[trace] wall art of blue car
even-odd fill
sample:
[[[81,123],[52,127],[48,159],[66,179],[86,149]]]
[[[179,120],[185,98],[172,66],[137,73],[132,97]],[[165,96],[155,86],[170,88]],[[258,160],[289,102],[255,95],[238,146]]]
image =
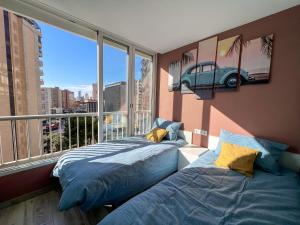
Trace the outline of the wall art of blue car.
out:
[[[195,89],[208,88],[213,86],[213,82],[216,87],[234,88],[237,87],[237,80],[238,68],[232,67],[224,67],[222,68],[217,65],[215,66],[215,62],[211,61],[207,61],[205,62],[199,63],[190,67],[182,74],[181,79],[181,89],[188,89],[192,90]],[[241,69],[240,72],[240,84],[247,83],[255,78],[251,76],[245,70]],[[175,84],[176,88],[180,88],[180,83]],[[215,82],[214,79],[214,69],[215,71]]]

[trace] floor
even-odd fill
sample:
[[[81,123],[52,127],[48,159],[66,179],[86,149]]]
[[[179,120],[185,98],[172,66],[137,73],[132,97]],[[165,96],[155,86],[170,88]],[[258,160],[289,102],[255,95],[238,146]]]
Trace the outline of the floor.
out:
[[[86,213],[81,212],[77,207],[71,209],[65,212],[60,212],[57,207],[59,200],[59,192],[54,190],[49,191],[49,192],[42,194],[30,199],[16,204],[0,210],[0,224],[3,225],[93,225],[97,224],[100,220],[112,210],[110,207],[105,207]]]

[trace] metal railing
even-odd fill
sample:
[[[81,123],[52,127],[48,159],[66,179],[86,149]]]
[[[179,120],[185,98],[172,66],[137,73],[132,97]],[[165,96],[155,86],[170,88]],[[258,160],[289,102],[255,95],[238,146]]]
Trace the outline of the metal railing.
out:
[[[26,115],[22,116],[4,116],[0,117],[0,165],[21,161],[27,161],[33,159],[38,159],[59,154],[74,148],[77,148],[97,143],[98,125],[97,127],[98,113],[71,113],[69,114]],[[124,111],[119,111],[115,112],[103,112],[103,127],[104,141],[111,141],[120,139],[128,136],[128,131],[127,127],[128,121],[128,113]],[[151,126],[151,111],[136,111],[134,114],[134,135],[139,135],[144,134],[150,130]],[[3,130],[9,131],[4,134]],[[1,125],[1,123],[6,123]]]
[[[97,113],[73,113],[71,114],[58,114],[36,115],[12,116],[4,116],[0,117],[0,126],[3,121],[7,123],[0,128],[6,128],[7,131],[11,130],[11,134],[4,135],[9,138],[4,140],[3,139],[4,134],[0,131],[0,165],[2,164],[26,160],[33,158],[40,158],[46,155],[51,155],[85,145],[96,143],[96,133],[94,124],[97,117]],[[89,137],[88,135],[88,117],[90,121],[89,123],[91,130]],[[85,128],[83,130],[79,130],[81,126]],[[6,142],[5,148],[3,147],[5,142]],[[82,133],[84,134],[82,139]]]
[[[141,135],[149,132],[152,126],[152,115],[150,110],[142,110],[140,111],[135,111],[134,116],[134,135]]]

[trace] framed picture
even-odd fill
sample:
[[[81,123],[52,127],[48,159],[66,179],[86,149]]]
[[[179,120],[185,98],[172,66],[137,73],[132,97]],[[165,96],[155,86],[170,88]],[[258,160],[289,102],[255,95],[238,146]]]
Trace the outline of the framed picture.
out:
[[[213,37],[199,42],[198,47],[197,62],[197,66],[196,73],[194,78],[195,82],[195,86],[194,91],[197,96],[198,99],[211,99],[213,98],[214,90],[214,77],[215,71],[217,43],[218,39],[217,37]]]
[[[272,54],[273,44],[273,34],[263,36],[243,43],[243,47],[241,61],[241,84],[250,84],[265,83],[269,82],[270,78],[270,70]],[[245,76],[242,75],[245,74]]]
[[[170,92],[175,91],[180,91],[180,83],[181,65],[181,60],[177,60],[175,61],[174,61],[169,64],[168,73],[169,73],[168,78],[168,89]]]
[[[181,93],[184,94],[190,94],[194,93],[194,83],[193,85],[194,80],[193,78],[196,73],[197,51],[198,53],[197,49],[193,49],[189,51],[184,53],[183,52],[181,63],[181,74],[180,78],[181,86]]]
[[[219,41],[218,40],[217,55],[215,71],[215,78],[214,85],[216,91],[221,91],[234,90],[238,87],[240,80],[239,73],[240,75],[239,66],[240,56],[242,40],[242,35],[237,35],[239,36],[235,36]],[[241,70],[241,77],[243,74]]]

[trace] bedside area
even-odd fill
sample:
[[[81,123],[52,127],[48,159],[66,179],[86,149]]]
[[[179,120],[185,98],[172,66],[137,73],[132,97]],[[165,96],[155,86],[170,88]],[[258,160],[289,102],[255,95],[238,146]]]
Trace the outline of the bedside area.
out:
[[[196,145],[186,145],[186,146],[179,148],[178,163],[178,170],[180,170],[196,160],[201,155],[208,151],[208,148],[201,147]]]

